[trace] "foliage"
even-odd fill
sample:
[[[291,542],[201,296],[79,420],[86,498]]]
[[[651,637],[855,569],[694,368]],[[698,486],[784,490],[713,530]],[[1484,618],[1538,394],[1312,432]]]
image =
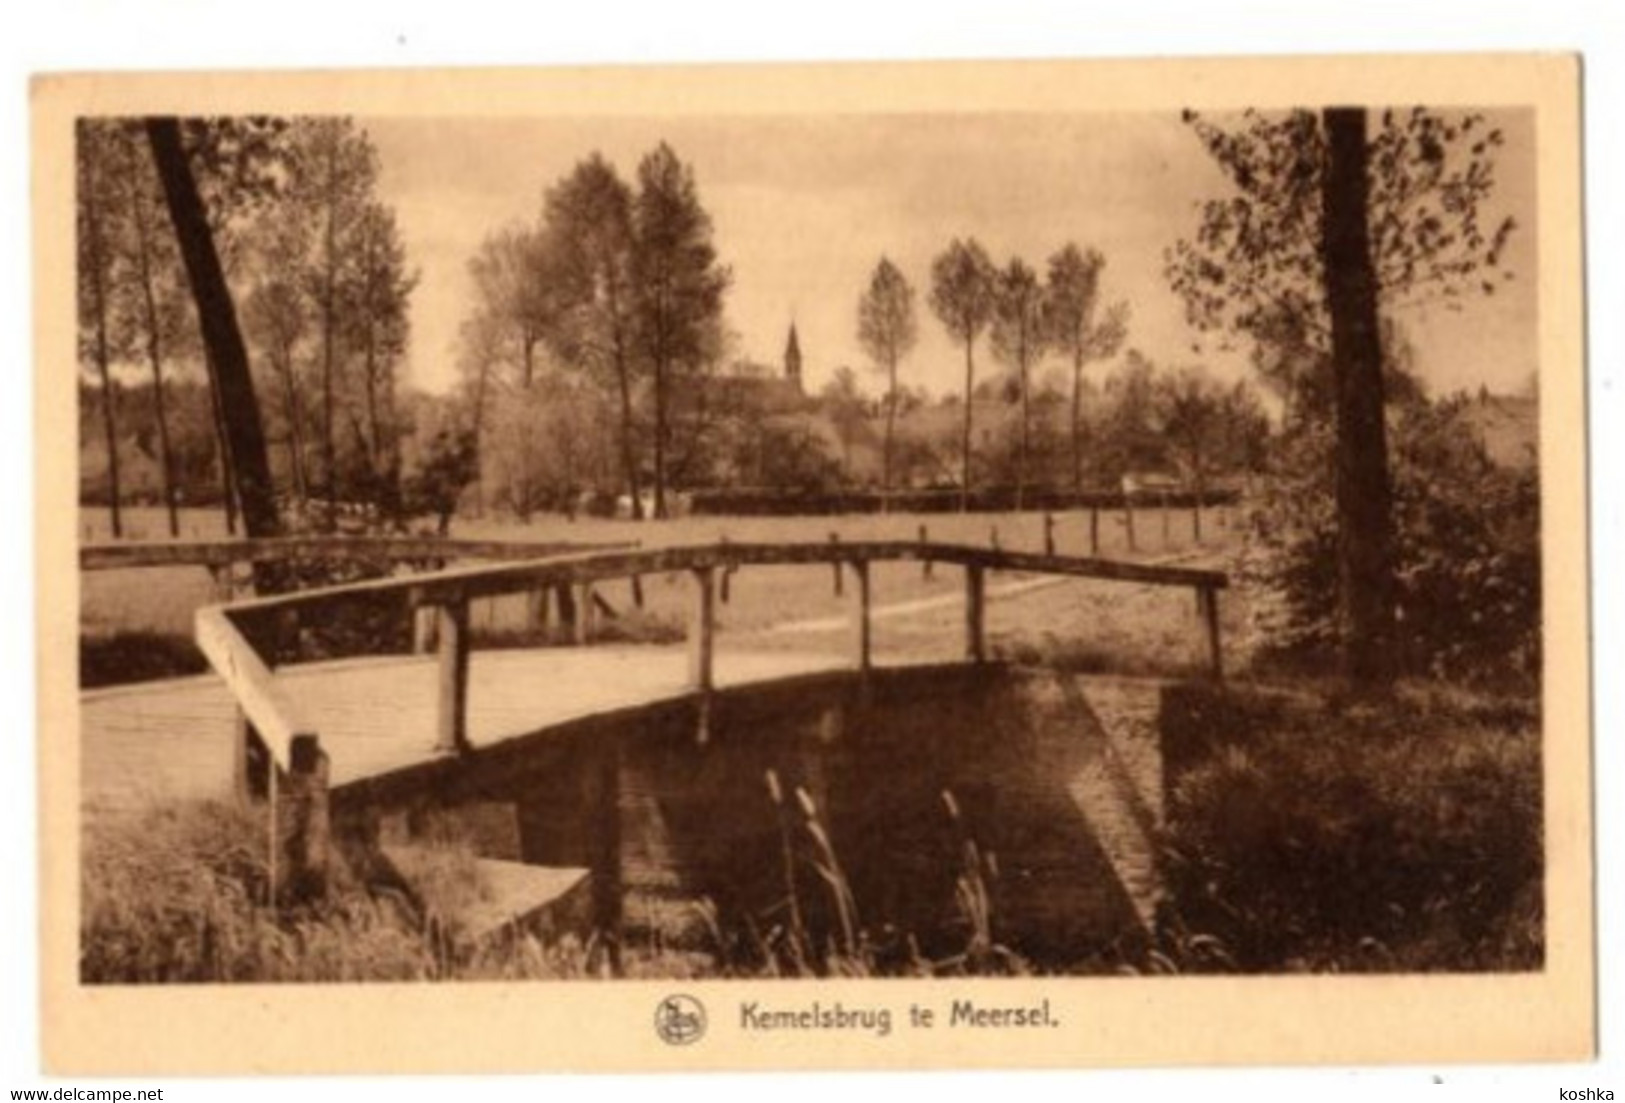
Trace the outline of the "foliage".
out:
[[[447,535],[463,490],[478,477],[479,460],[476,442],[471,431],[442,429],[432,438],[418,468],[408,480],[405,495],[407,512],[411,514],[431,514],[436,518],[438,534]]]
[[[1167,858],[1174,912],[1165,918],[1171,931],[1201,931],[1227,951],[1213,966],[1233,971],[1417,971],[1539,968],[1543,960],[1540,723],[1524,704],[1467,695],[1406,691],[1379,707],[1258,701],[1207,702],[1191,711],[1186,723],[1211,742],[1206,752],[1171,780]]]
[[[911,350],[917,339],[913,289],[901,272],[889,259],[882,257],[859,304],[859,338],[866,351],[887,377],[885,404],[887,414],[883,451],[882,489],[889,492],[893,481],[893,444],[898,402],[898,364]]]
[[[1399,669],[1450,678],[1537,679],[1540,667],[1540,558],[1538,477],[1533,468],[1500,468],[1489,460],[1467,421],[1469,400],[1458,398],[1435,402],[1417,401],[1396,410],[1391,418],[1399,624]],[[1279,653],[1301,663],[1325,660],[1340,636],[1330,429],[1310,422],[1279,439],[1251,515],[1248,547],[1241,565],[1245,577],[1270,599],[1259,603],[1257,627]]]
[[[206,672],[208,668],[205,658],[189,636],[149,631],[123,631],[100,638],[81,633],[79,645],[79,685],[83,689],[178,677]]]
[[[1101,313],[1099,299],[1100,276],[1106,262],[1104,256],[1096,249],[1083,250],[1070,242],[1050,257],[1043,309],[1046,340],[1071,361],[1071,436],[1072,481],[1074,489],[1082,489],[1084,478],[1083,371],[1087,364],[1115,356],[1125,340],[1130,309],[1124,301],[1114,302]]]
[[[1171,287],[1184,299],[1189,320],[1200,329],[1231,331],[1266,340],[1277,327],[1292,326],[1301,338],[1325,349],[1328,335],[1321,251],[1321,176],[1326,155],[1320,117],[1308,109],[1270,115],[1249,109],[1229,126],[1187,110],[1185,120],[1232,184],[1233,194],[1203,202],[1198,232],[1174,245],[1165,258]],[[1495,184],[1495,157],[1505,138],[1478,113],[1443,114],[1419,107],[1384,112],[1369,147],[1369,228],[1380,301],[1388,311],[1420,293],[1450,302],[1476,291],[1492,295],[1497,281],[1512,278],[1501,266],[1505,245],[1515,225],[1508,217],[1487,228],[1482,221]]]
[[[710,216],[701,204],[692,167],[683,163],[664,141],[640,161],[637,172],[638,187],[632,214],[637,245],[633,260],[636,341],[646,359],[654,393],[653,441],[655,513],[664,517],[673,446],[674,410],[671,390],[682,385],[697,386],[707,369],[716,362],[722,346],[721,304],[732,273],[718,262]]]

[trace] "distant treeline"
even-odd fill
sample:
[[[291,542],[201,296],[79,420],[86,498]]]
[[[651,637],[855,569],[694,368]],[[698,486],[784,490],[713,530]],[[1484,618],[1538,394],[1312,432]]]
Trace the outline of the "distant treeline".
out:
[[[697,515],[772,516],[880,513],[889,501],[890,511],[900,513],[950,513],[960,511],[960,492],[955,488],[896,491],[887,496],[875,491],[849,491],[790,493],[775,488],[718,488],[692,491],[688,496],[690,513]],[[1232,487],[1141,491],[1126,496],[1122,488],[1100,488],[1081,491],[1039,490],[1028,487],[1021,508],[1054,511],[1077,509],[1121,509],[1130,503],[1137,508],[1234,505],[1240,499],[1239,491]],[[1013,486],[975,488],[966,502],[971,512],[1009,512],[1017,509],[1018,488]]]

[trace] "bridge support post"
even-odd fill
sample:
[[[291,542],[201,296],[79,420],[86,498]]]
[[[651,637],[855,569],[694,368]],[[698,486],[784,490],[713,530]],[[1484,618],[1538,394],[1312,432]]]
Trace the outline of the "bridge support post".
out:
[[[412,613],[413,651],[417,654],[428,654],[436,651],[437,641],[437,612],[433,606],[415,606]]]
[[[282,903],[294,903],[318,898],[325,892],[331,847],[331,830],[328,794],[329,762],[314,733],[294,736],[289,746],[289,764],[284,783],[278,790],[276,818],[279,879],[276,884],[276,898]]]
[[[694,569],[695,592],[688,635],[689,673],[689,684],[697,696],[699,712],[697,742],[704,743],[708,741],[711,700],[714,689],[715,581],[715,569],[710,566]]]
[[[872,667],[872,641],[870,563],[866,560],[856,560],[851,565],[858,591],[858,608],[855,615],[854,636],[857,668],[861,675],[867,676]]]
[[[1204,626],[1206,643],[1209,674],[1215,680],[1223,680],[1223,669],[1217,591],[1208,585],[1197,588],[1197,602]]]
[[[577,598],[577,612],[574,635],[575,643],[579,646],[587,646],[596,627],[597,615],[594,598],[594,584],[590,581],[579,583]]]
[[[986,660],[985,635],[985,579],[983,566],[977,564],[967,564],[965,569],[966,599],[966,658],[973,663],[980,663]]]
[[[467,749],[467,698],[469,661],[468,604],[465,598],[437,607],[439,672],[438,681],[438,707],[435,750],[442,753],[456,753]]]

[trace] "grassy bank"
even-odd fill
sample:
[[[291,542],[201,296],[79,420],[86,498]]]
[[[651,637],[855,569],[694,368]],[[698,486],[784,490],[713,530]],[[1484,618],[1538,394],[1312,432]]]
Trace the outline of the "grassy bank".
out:
[[[1171,761],[1165,873],[1173,902],[1165,947],[1182,968],[1252,971],[1380,972],[1529,970],[1540,968],[1544,957],[1541,724],[1532,703],[1433,685],[1403,687],[1385,703],[1357,705],[1318,693],[1201,695],[1185,702],[1182,723],[1203,736],[1183,766]]]

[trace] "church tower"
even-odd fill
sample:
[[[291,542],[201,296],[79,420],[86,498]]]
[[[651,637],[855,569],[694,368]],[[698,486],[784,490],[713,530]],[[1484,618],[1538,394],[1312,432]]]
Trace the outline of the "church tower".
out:
[[[802,356],[799,346],[797,331],[793,321],[789,330],[788,339],[784,354],[784,365],[785,377],[795,388],[798,393],[802,391]]]

